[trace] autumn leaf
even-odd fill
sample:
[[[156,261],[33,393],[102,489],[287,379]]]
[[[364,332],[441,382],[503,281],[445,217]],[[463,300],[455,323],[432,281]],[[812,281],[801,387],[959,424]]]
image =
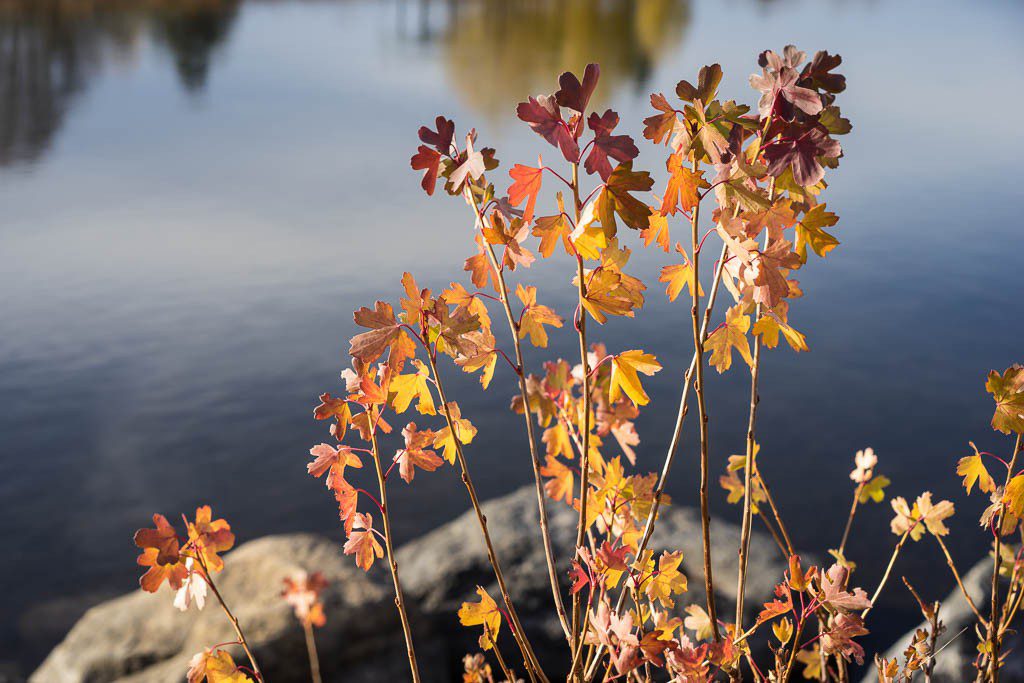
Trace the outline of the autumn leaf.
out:
[[[1014,517],[1024,517],[1024,474],[1018,474],[1012,478],[1006,486],[1003,498],[1003,502]]]
[[[668,254],[670,245],[670,234],[667,217],[660,213],[660,211],[652,211],[649,220],[648,227],[641,230],[641,237],[644,241],[645,246],[649,246],[656,242],[661,249]]]
[[[395,316],[391,305],[382,301],[377,301],[373,310],[363,306],[354,313],[354,320],[356,324],[362,327],[370,328],[370,331],[362,333],[353,337],[350,344],[350,355],[365,363],[371,363],[381,356],[388,347],[403,333]]]
[[[516,111],[519,119],[527,123],[531,129],[551,144],[559,148],[565,160],[571,163],[578,163],[580,152],[578,143],[562,118],[557,101],[553,97],[539,95],[535,97],[529,97],[527,101],[519,104]]]
[[[633,192],[649,192],[653,185],[653,180],[648,172],[633,171],[631,161],[619,164],[606,179],[604,188],[598,197],[598,216],[605,229],[613,229],[615,225],[613,214],[617,214],[628,227],[639,230],[648,227],[651,210],[649,206],[632,195]]]
[[[787,128],[780,137],[765,146],[764,155],[768,165],[768,173],[774,177],[781,176],[785,170],[791,170],[795,183],[804,187],[815,185],[823,179],[825,171],[817,158],[822,157],[838,157],[842,152],[840,143],[829,137],[824,129],[817,127],[806,129],[795,125]]]
[[[449,402],[448,407],[455,430],[455,436],[462,445],[471,443],[476,434],[477,430],[468,419],[462,418],[460,409],[457,403]],[[434,434],[433,446],[443,448],[443,458],[450,464],[454,464],[457,455],[455,439],[452,435],[452,430],[446,426]]]
[[[871,607],[871,602],[863,588],[854,588],[851,593],[847,588],[847,583],[849,576],[849,569],[839,564],[833,564],[825,574],[821,576],[821,586],[822,590],[821,601],[837,610],[845,612],[858,611]]]
[[[564,212],[564,206],[562,194],[558,192],[557,199],[559,210],[558,215],[539,217],[536,220],[531,233],[540,239],[539,251],[544,258],[548,258],[553,254],[556,245],[561,242],[566,253],[571,254],[572,250],[570,239],[572,228]]]
[[[342,480],[338,488],[334,490],[335,497],[339,507],[339,519],[344,525],[344,529],[346,534],[350,533],[354,520],[354,515],[356,514],[358,501],[358,492],[353,486]]]
[[[202,652],[198,653],[191,659],[187,675],[187,683],[234,683],[251,683],[251,679],[239,670],[229,653],[222,650],[213,650],[207,649]]]
[[[995,369],[989,373],[986,385],[986,390],[993,395],[996,405],[996,409],[991,421],[992,428],[1006,434],[1013,432],[1020,434],[1024,432],[1024,366],[1014,365],[1005,370],[1001,376]]]
[[[685,610],[688,616],[684,620],[684,627],[695,632],[695,637],[699,640],[707,640],[711,638],[713,634],[713,629],[711,620],[706,611],[698,605],[692,604],[687,606]]]
[[[584,206],[575,227],[569,235],[569,239],[578,255],[585,259],[595,260],[600,259],[602,250],[608,246],[607,231],[598,223],[597,210],[603,196],[603,189],[598,195]]]
[[[805,352],[809,350],[805,336],[787,323],[778,318],[770,311],[766,311],[753,326],[752,333],[756,336],[761,336],[763,344],[769,348],[774,348],[778,345],[780,332],[792,349],[798,352]],[[786,303],[782,301],[777,306],[782,306]]]
[[[518,337],[522,339],[529,335],[531,343],[536,347],[547,347],[548,337],[543,325],[561,328],[564,321],[550,308],[536,303],[537,288],[533,286],[525,286],[518,284],[516,293],[523,305],[524,309],[520,319]]]
[[[162,514],[154,514],[152,518],[156,528],[139,529],[134,536],[134,542],[141,549],[153,548],[156,552],[155,557],[156,564],[165,565],[173,564],[179,561],[179,539],[174,528]]]
[[[328,488],[334,490],[338,488],[344,480],[344,471],[347,465],[357,469],[362,467],[362,461],[348,446],[340,445],[335,448],[328,444],[322,443],[310,449],[310,454],[314,456],[314,460],[307,465],[307,472],[311,475],[318,478],[327,472],[326,483]]]
[[[838,223],[838,215],[826,210],[826,204],[818,204],[808,210],[804,216],[797,224],[795,249],[802,261],[806,261],[808,245],[820,257],[824,257],[839,244],[839,240],[823,229]]]
[[[706,104],[713,99],[723,76],[721,66],[717,63],[703,66],[698,73],[698,82],[696,87],[686,80],[680,81],[676,87],[676,93],[679,98],[685,101],[692,102],[698,100]]]
[[[800,267],[800,260],[797,254],[792,251],[792,244],[787,240],[781,238],[774,240],[770,240],[768,246],[754,257],[752,269],[753,277],[750,282],[754,286],[753,300],[772,309],[779,304],[783,298],[788,297],[790,293],[789,284],[785,276],[786,272]]]
[[[666,167],[670,175],[663,199],[660,211],[663,215],[673,215],[680,209],[688,214],[700,201],[700,189],[711,187],[703,177],[703,170],[693,171],[683,165],[683,157],[680,153],[670,154],[666,162]]]
[[[573,501],[574,491],[574,474],[572,470],[552,455],[547,455],[545,465],[540,468],[540,474],[548,478],[544,485],[547,495],[556,501],[564,498],[565,502],[571,505]]]
[[[352,416],[351,410],[346,399],[332,397],[331,393],[325,393],[320,395],[320,404],[314,408],[314,419],[321,420],[335,418],[336,422],[332,432],[339,441],[343,439]]]
[[[479,639],[479,644],[482,649],[489,650],[495,645],[502,621],[502,616],[495,602],[483,587],[478,586],[476,591],[481,600],[477,603],[463,602],[458,612],[460,623],[464,626],[483,626],[484,632]]]
[[[673,553],[664,552],[659,559],[658,568],[645,587],[645,593],[651,601],[657,600],[663,607],[672,608],[675,604],[672,595],[679,594],[687,590],[687,577],[678,569],[683,557],[681,550]]]
[[[984,493],[990,493],[996,489],[995,481],[990,475],[977,448],[973,442],[969,442],[974,451],[974,455],[965,457],[959,460],[956,473],[964,477],[963,485],[969,495],[976,482],[980,491]]]
[[[416,467],[432,473],[443,464],[442,459],[438,457],[434,451],[424,448],[432,444],[435,434],[430,430],[419,431],[415,423],[410,422],[402,432],[406,448],[399,450],[396,454],[400,474],[403,480],[410,484],[413,480]]]
[[[456,310],[462,309],[477,317],[481,325],[486,328],[490,327],[491,321],[486,304],[475,294],[470,292],[460,283],[452,282],[448,289],[444,290],[441,295],[445,302],[456,307]]]
[[[478,180],[485,171],[485,160],[482,152],[474,150],[474,143],[476,135],[475,131],[470,131],[466,138],[466,146],[461,158],[462,162],[448,175],[449,182],[453,191],[459,191],[467,179]]]
[[[663,141],[667,144],[671,136],[683,125],[679,122],[676,111],[668,102],[663,93],[651,93],[650,98],[651,106],[660,113],[648,117],[643,120],[644,126],[643,137],[659,145]]]
[[[437,116],[435,120],[435,131],[425,126],[421,126],[418,131],[418,136],[421,142],[431,146],[440,153],[445,154],[450,152],[455,130],[454,122],[442,116]]]
[[[515,164],[509,171],[509,175],[514,181],[508,190],[508,198],[513,206],[518,206],[526,199],[526,204],[523,211],[523,221],[528,223],[533,219],[535,205],[541,186],[543,165],[542,160],[538,157],[538,167],[535,168],[520,164]]]
[[[205,570],[210,573],[219,573],[223,568],[223,561],[219,554],[225,552],[233,547],[235,538],[227,521],[223,519],[213,520],[211,506],[201,506],[196,509],[195,522],[188,522],[188,530],[189,542]]]
[[[614,403],[623,392],[637,405],[646,405],[650,399],[643,389],[637,373],[642,373],[651,377],[662,368],[653,355],[644,353],[639,350],[629,350],[617,355],[612,358],[612,369],[609,386],[609,400]]]
[[[858,496],[858,502],[862,504],[872,501],[878,503],[883,502],[885,495],[884,490],[891,482],[885,475],[879,475],[874,477],[864,484]]]
[[[729,369],[732,363],[732,349],[736,349],[747,364],[752,366],[752,359],[746,334],[750,326],[749,316],[743,314],[741,306],[734,306],[727,311],[725,324],[716,329],[704,342],[704,349],[711,352],[709,364],[714,367],[721,373]]]
[[[412,170],[421,170],[425,172],[421,181],[421,186],[429,196],[435,191],[441,159],[441,154],[434,150],[424,145],[420,145],[416,154],[411,157],[410,163]]]
[[[412,360],[417,372],[393,376],[388,387],[392,405],[396,413],[402,413],[406,411],[413,399],[417,399],[417,410],[420,414],[431,415],[436,414],[435,404],[429,386],[430,371],[420,360]]]
[[[581,115],[585,112],[590,99],[596,87],[600,74],[599,64],[589,63],[585,68],[582,83],[576,75],[568,71],[562,73],[559,78],[559,89],[554,96],[558,104],[574,111]]]
[[[608,157],[620,163],[628,162],[637,157],[639,152],[631,137],[627,135],[612,135],[611,133],[619,122],[618,114],[609,109],[602,116],[592,113],[588,120],[588,124],[595,134],[592,144],[591,151],[584,163],[584,167],[588,174],[599,173],[602,180],[607,181],[613,171]]]
[[[670,301],[675,301],[685,286],[690,292],[692,296],[695,287],[699,296],[705,295],[702,287],[696,278],[696,274],[684,251],[681,246],[677,244],[677,251],[684,256],[684,263],[667,265],[662,267],[658,281],[667,284],[666,293]]]
[[[353,523],[343,550],[345,555],[354,555],[357,566],[368,572],[375,558],[382,558],[384,554],[382,546],[378,543],[372,528],[372,516],[368,513],[354,513],[353,518]]]
[[[479,234],[476,237],[477,250],[476,254],[466,259],[463,270],[470,274],[471,280],[476,287],[480,289],[486,289],[489,281],[495,291],[498,291],[498,284],[497,279],[485,250],[483,239]]]
[[[790,587],[787,584],[783,583],[777,585],[773,591],[777,599],[764,603],[762,609],[757,618],[757,623],[760,624],[766,622],[779,616],[793,611],[792,594]]]
[[[575,455],[567,428],[562,421],[558,421],[552,426],[546,429],[542,435],[542,442],[546,444],[546,454],[555,456],[561,455],[571,460]]]

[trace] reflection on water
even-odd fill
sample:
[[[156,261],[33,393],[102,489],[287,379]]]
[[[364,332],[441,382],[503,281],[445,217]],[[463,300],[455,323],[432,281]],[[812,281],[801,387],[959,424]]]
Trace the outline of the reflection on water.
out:
[[[616,2],[595,2],[591,0],[471,0],[446,3],[443,28],[433,34],[428,19],[431,3],[419,4],[421,37],[443,44],[443,61],[462,97],[474,108],[489,116],[490,123],[501,122],[500,114],[508,110],[509,93],[538,93],[552,88],[552,75],[596,60],[601,66],[601,97],[608,99],[624,84],[631,84],[638,90],[643,89],[658,57],[670,49],[678,49],[690,17],[689,0],[624,0]]]
[[[198,91],[204,86],[215,49],[224,41],[235,18],[240,0],[0,0],[0,53],[3,61],[0,70],[0,165],[35,161],[46,151],[55,133],[59,130],[69,107],[107,62],[123,63],[135,61],[141,42],[151,35],[173,58],[183,86],[190,91]]]
[[[507,105],[507,93],[533,93],[551,87],[551,74],[596,60],[602,64],[602,98],[610,98],[623,83],[642,90],[658,56],[679,46],[690,16],[688,0],[619,0],[608,2],[585,0],[452,0],[429,2],[400,3],[398,32],[405,35],[408,23],[416,24],[416,40],[440,44],[449,78],[469,104],[499,124],[499,114]],[[151,38],[173,62],[183,88],[196,93],[205,87],[213,58],[229,36],[243,0],[0,0],[0,50],[4,63],[0,73],[0,166],[35,161],[44,154],[74,101],[108,63],[129,64],[137,60],[141,43]]]

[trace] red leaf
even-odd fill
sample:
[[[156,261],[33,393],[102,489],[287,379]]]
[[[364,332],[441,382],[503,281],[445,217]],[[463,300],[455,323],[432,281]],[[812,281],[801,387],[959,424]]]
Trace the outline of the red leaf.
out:
[[[508,173],[516,181],[508,188],[508,197],[513,206],[518,206],[525,199],[527,200],[523,215],[524,222],[529,223],[532,219],[537,198],[542,182],[542,168],[535,168],[519,164],[515,164]],[[538,158],[538,165],[542,166],[541,160]]]

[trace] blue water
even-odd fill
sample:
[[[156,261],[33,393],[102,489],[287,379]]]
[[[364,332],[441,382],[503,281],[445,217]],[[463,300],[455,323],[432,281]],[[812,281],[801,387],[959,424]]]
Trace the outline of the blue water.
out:
[[[966,500],[952,470],[970,440],[998,453],[1011,446],[987,427],[992,405],[984,390],[984,373],[1024,359],[1019,167],[1024,135],[1015,118],[1024,104],[1024,9],[1001,2],[612,2],[599,12],[587,2],[214,2],[195,11],[99,9],[68,17],[42,6],[0,11],[0,330],[0,537],[13,561],[0,565],[0,584],[10,586],[0,609],[0,655],[29,668],[67,625],[59,620],[41,627],[40,611],[75,596],[77,607],[135,585],[133,533],[154,510],[173,515],[208,501],[231,521],[241,542],[270,532],[312,530],[340,537],[333,500],[305,472],[306,450],[326,433],[310,416],[318,392],[338,391],[355,307],[396,296],[404,269],[436,289],[461,276],[473,228],[460,201],[423,195],[408,165],[417,127],[440,112],[477,129],[507,167],[551,150],[513,117],[516,101],[553,88],[558,71],[600,60],[604,74],[598,98],[621,113],[624,129],[639,138],[651,90],[668,90],[709,61],[723,63],[723,93],[753,104],[757,99],[746,83],[758,51],[789,44],[841,53],[849,85],[840,102],[854,126],[827,202],[839,215],[839,249],[799,273],[806,297],[793,305],[792,320],[809,336],[810,354],[766,353],[758,431],[764,473],[777,493],[798,545],[819,552],[838,543],[848,506],[853,452],[873,445],[894,494],[910,497],[927,488],[957,503],[951,547],[959,562],[972,563],[985,549],[985,536],[975,530],[982,499]],[[654,279],[666,256],[642,249],[631,236],[636,272],[649,281],[648,304],[634,321],[610,323],[595,334],[613,350],[643,346],[667,366],[648,384],[654,402],[640,420],[640,468],[659,468],[690,348],[687,307],[668,303]],[[506,434],[521,423],[507,409],[512,376],[500,367],[489,393],[450,367],[451,392],[481,431],[469,452],[478,487],[492,497],[531,480],[525,446]],[[407,539],[463,511],[454,472],[447,470],[394,486],[396,533]],[[714,468],[743,446],[748,378],[741,365],[726,375],[708,374]],[[848,545],[866,586],[874,585],[891,544],[888,505],[865,508]],[[574,307],[567,262],[555,260],[524,273],[567,318]],[[933,598],[953,585],[935,566],[937,549],[927,543],[897,566]],[[696,500],[694,449],[687,440],[669,490],[680,504]],[[528,364],[575,351],[571,328],[562,329],[546,353],[530,353]],[[908,600],[892,590],[894,630],[913,623]],[[663,151],[643,142],[638,167],[660,169]],[[738,518],[715,490],[715,510]]]

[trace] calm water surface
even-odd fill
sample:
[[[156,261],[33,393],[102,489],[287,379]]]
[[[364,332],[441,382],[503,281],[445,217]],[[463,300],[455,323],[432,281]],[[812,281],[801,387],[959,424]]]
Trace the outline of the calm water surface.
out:
[[[1,565],[0,656],[28,669],[67,626],[68,614],[136,584],[132,533],[155,509],[170,515],[208,501],[232,522],[241,542],[271,532],[314,530],[340,538],[333,501],[305,472],[306,450],[326,433],[310,416],[318,392],[337,391],[355,307],[396,294],[403,269],[438,288],[460,273],[472,229],[461,202],[423,196],[408,165],[417,126],[441,112],[477,129],[507,165],[551,151],[513,118],[515,101],[552,88],[559,70],[602,62],[601,102],[619,109],[628,131],[638,137],[650,90],[668,90],[707,61],[722,62],[725,94],[756,101],[746,82],[758,51],[787,44],[842,53],[850,86],[841,101],[855,127],[828,201],[840,215],[840,250],[800,272],[807,297],[794,304],[793,318],[809,335],[812,353],[770,352],[764,363],[759,431],[765,474],[777,489],[800,548],[834,547],[847,509],[852,453],[871,444],[896,494],[912,496],[927,488],[958,503],[952,551],[965,564],[983,553],[984,536],[973,531],[981,500],[966,501],[951,470],[971,439],[996,453],[1010,448],[986,427],[992,407],[983,387],[985,371],[1024,359],[1019,168],[1024,136],[1014,117],[1024,104],[1024,9],[1009,2],[620,2],[296,2],[122,3],[94,0],[57,11],[50,2],[0,2],[0,532],[9,560]],[[630,348],[638,336],[667,366],[650,384],[654,404],[639,423],[642,468],[660,466],[688,348],[688,312],[651,287],[647,306],[629,326],[611,323],[597,333],[611,348]],[[530,481],[525,449],[502,435],[519,421],[507,412],[511,375],[500,371],[490,393],[452,371],[452,392],[482,431],[469,452],[479,487],[489,497]],[[406,539],[457,515],[464,507],[451,470],[394,487],[397,533]],[[743,445],[746,373],[709,377],[715,468]],[[848,548],[871,586],[891,545],[887,505],[865,509]],[[929,544],[898,567],[934,598],[952,586]],[[541,263],[527,274],[566,317],[573,309],[565,262]],[[678,466],[670,491],[683,505],[695,502],[693,467]],[[652,282],[664,254],[636,253],[637,269]],[[894,630],[912,623],[905,600],[890,611]],[[550,353],[573,355],[574,338],[563,329]],[[638,164],[659,169],[662,152],[646,145]],[[739,517],[718,491],[714,504],[722,514]]]

